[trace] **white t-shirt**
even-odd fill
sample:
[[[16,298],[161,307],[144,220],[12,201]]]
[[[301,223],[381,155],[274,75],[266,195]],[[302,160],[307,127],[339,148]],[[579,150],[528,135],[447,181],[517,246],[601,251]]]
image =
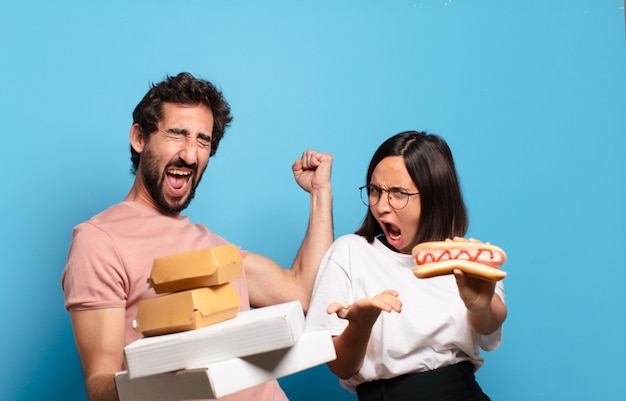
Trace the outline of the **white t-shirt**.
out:
[[[350,234],[338,238],[324,256],[318,274],[311,303],[306,317],[307,329],[328,329],[333,336],[341,334],[347,325],[348,321],[326,313],[327,306],[336,301],[347,306],[362,298],[370,298],[387,289],[396,290],[403,305],[401,313],[390,313],[382,312],[372,329],[364,362],[359,372],[347,380],[340,380],[341,386],[353,392],[358,384],[374,380],[390,378],[408,373],[430,370],[468,360],[474,363],[476,370],[482,365],[484,360],[480,355],[480,348],[490,351],[496,349],[501,341],[501,329],[487,336],[481,335],[473,331],[468,324],[466,309],[460,297],[454,276],[450,275],[418,280],[411,272],[416,263],[411,255],[396,253],[376,239],[371,245],[361,236]],[[504,285],[499,281],[496,287],[496,292],[504,302]]]

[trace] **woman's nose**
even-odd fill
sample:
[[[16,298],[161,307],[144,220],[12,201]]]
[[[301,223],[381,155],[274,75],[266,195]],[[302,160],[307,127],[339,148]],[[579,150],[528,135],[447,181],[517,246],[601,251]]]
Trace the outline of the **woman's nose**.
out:
[[[390,203],[389,193],[387,192],[381,192],[380,197],[375,207],[379,212],[384,212],[389,210],[392,209]]]

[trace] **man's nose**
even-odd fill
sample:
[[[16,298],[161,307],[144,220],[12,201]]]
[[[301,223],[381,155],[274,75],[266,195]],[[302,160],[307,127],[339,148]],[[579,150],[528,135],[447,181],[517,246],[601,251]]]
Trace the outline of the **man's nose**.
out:
[[[195,140],[188,139],[185,143],[184,147],[180,152],[180,158],[184,161],[189,165],[197,163],[197,154],[198,146]]]

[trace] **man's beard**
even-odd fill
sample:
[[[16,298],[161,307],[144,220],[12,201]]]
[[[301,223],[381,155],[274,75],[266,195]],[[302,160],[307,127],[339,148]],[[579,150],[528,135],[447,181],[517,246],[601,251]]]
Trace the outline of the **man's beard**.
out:
[[[197,164],[188,165],[180,159],[170,162],[165,168],[163,174],[159,174],[158,161],[147,148],[141,155],[142,170],[142,179],[150,195],[160,210],[167,214],[175,215],[187,208],[194,197],[196,188],[200,181],[201,177],[197,171]],[[191,168],[194,173],[188,184],[190,188],[185,197],[177,198],[174,202],[170,202],[164,195],[163,187],[166,173],[169,167]],[[197,182],[193,182],[192,179],[197,176]]]

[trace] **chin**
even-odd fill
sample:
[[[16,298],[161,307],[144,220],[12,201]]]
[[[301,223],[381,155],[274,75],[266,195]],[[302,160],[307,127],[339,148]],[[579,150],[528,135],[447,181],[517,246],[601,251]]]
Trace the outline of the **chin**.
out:
[[[405,254],[411,254],[412,247],[409,245],[405,243],[402,243],[400,246],[396,247],[394,246],[397,252]]]

